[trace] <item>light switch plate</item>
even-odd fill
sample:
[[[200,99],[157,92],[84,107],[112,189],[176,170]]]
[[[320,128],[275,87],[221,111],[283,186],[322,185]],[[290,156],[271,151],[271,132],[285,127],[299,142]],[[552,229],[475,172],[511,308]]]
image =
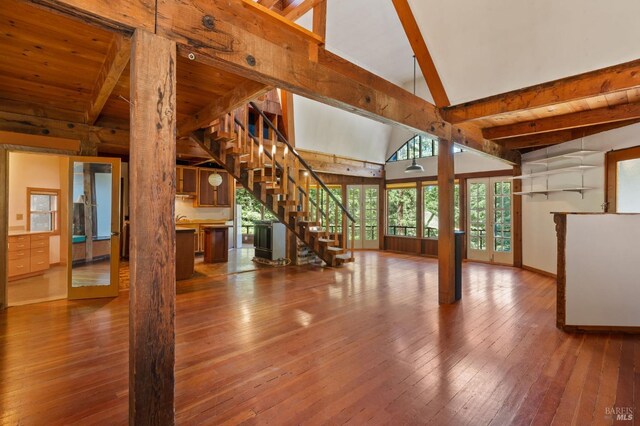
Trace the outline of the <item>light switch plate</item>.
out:
[[[17,215],[16,213],[16,220],[23,220],[23,216],[24,218],[23,214],[18,213]]]

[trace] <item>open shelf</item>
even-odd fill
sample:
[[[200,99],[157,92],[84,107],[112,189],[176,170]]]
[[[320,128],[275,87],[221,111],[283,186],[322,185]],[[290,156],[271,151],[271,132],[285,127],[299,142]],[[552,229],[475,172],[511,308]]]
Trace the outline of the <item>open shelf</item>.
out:
[[[540,194],[548,196],[549,193],[566,192],[574,192],[582,194],[586,190],[591,190],[596,188],[590,187],[568,187],[566,188],[557,188],[541,190],[537,190],[517,192],[512,193],[515,195],[527,195],[531,196]]]
[[[527,162],[528,165],[547,165],[548,163],[560,160],[576,158],[583,158],[590,155],[600,153],[603,151],[587,150],[582,149],[565,153]]]
[[[578,165],[557,169],[548,170],[540,172],[531,173],[519,176],[514,176],[513,179],[523,179],[539,177],[566,173],[575,172],[582,172],[586,170],[595,168],[598,166],[588,165]]]

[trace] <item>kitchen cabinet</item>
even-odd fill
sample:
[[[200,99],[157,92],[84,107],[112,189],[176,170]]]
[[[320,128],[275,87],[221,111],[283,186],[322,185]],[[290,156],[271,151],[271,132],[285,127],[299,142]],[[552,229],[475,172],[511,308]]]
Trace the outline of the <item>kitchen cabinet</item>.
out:
[[[198,187],[197,196],[195,202],[195,207],[230,207],[232,202],[233,186],[234,180],[226,171],[214,169],[198,169]],[[217,172],[222,178],[222,183],[218,187],[214,187],[209,184],[208,177]]]
[[[24,232],[10,233],[8,240],[8,276],[10,281],[15,279],[42,274],[50,268],[49,257],[49,233]]]
[[[177,194],[193,195],[197,195],[197,189],[198,169],[194,167],[177,166],[176,171],[176,190]]]

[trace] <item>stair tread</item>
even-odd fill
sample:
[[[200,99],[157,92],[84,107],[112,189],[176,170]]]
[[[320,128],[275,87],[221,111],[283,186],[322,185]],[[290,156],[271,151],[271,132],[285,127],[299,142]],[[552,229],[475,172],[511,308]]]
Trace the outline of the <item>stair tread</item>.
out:
[[[339,254],[335,256],[335,258],[340,259],[344,261],[350,262],[354,261],[354,258],[352,258],[350,253],[346,253],[344,254]]]
[[[341,252],[345,250],[341,247],[327,247],[327,250],[334,252]]]

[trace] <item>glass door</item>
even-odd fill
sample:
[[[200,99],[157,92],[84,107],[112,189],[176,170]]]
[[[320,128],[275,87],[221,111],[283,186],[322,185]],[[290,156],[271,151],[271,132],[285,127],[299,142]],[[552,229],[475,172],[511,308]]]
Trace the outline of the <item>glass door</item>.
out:
[[[513,264],[512,239],[512,181],[502,178],[483,178],[481,179],[469,179],[467,191],[468,242],[467,259],[505,264]]]
[[[89,157],[70,157],[70,200],[69,205],[70,231],[68,273],[68,299],[79,299],[117,296],[119,288],[120,196],[120,159]]]
[[[606,211],[612,213],[640,213],[640,146],[615,151],[611,151],[606,154],[607,180],[607,193]]]
[[[379,249],[379,187],[375,185],[348,185],[347,190],[348,210],[356,220],[355,225],[355,236],[354,240],[356,249]],[[349,235],[352,230],[348,229]]]

